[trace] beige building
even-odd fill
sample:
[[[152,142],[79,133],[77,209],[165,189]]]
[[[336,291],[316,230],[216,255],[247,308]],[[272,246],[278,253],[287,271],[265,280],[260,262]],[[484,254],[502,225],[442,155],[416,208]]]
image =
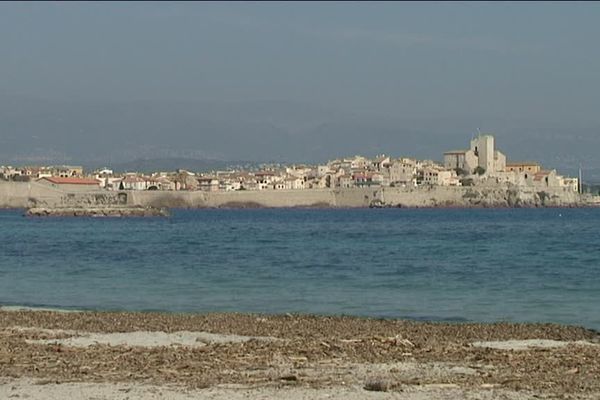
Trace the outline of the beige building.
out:
[[[535,162],[506,162],[506,171],[511,172],[523,172],[536,173],[541,171],[541,165]]]
[[[491,135],[480,135],[470,141],[470,150],[457,150],[444,153],[444,168],[454,170],[461,169],[470,174],[474,173],[477,167],[483,168],[486,174],[493,175],[494,173],[504,171],[506,166],[506,156],[495,148],[495,138]]]
[[[473,151],[467,150],[453,150],[455,151],[444,152],[444,167],[447,169],[458,170],[456,169],[462,170],[468,173],[472,173],[478,165],[478,161]]]
[[[282,183],[282,189],[292,190],[303,189],[304,189],[304,179],[297,177],[295,177],[291,176],[293,177],[288,177],[283,180]]]
[[[91,179],[72,177],[45,177],[38,180],[39,183],[48,185],[55,188],[67,191],[74,192],[83,192],[93,190],[100,190],[100,181],[95,179]]]
[[[338,177],[338,186],[342,188],[347,188],[354,187],[354,181],[352,176],[350,175],[342,175]]]
[[[394,160],[388,169],[389,177],[389,183],[395,186],[416,186],[417,165],[415,160],[407,158],[403,158]]]
[[[219,190],[220,184],[219,186],[219,181],[216,177],[210,176],[204,176],[198,178],[199,189],[203,191],[211,192],[215,192]]]
[[[53,176],[64,177],[82,177],[83,175],[83,167],[79,166],[59,166],[51,168],[53,169]]]
[[[390,167],[391,161],[389,156],[384,155],[380,155],[375,157],[375,158],[371,163],[371,169],[380,172]]]
[[[427,167],[422,170],[423,176],[422,180],[422,184],[428,185],[451,186],[460,186],[460,181],[455,171],[453,170],[448,170],[440,169],[432,167]]]
[[[126,175],[121,181],[119,185],[119,190],[145,190],[148,188],[147,181],[144,177],[139,176],[131,174],[133,175]]]

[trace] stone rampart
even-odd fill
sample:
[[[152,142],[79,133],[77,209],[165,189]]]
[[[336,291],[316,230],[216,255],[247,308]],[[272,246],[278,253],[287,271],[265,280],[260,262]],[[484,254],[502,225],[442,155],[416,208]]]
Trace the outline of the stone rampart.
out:
[[[241,208],[264,207],[421,207],[540,207],[581,206],[594,204],[580,195],[564,188],[538,188],[509,185],[493,187],[456,187],[426,186],[417,188],[381,187],[338,189],[282,190],[220,192],[184,191],[107,191],[75,192],[71,193],[32,182],[0,182],[0,207],[8,208],[55,207],[110,207],[133,206],[168,208]]]
[[[314,190],[243,191],[227,192],[203,192],[199,191],[187,192],[134,191],[129,192],[131,204],[136,205],[159,207],[199,208],[206,207],[237,208],[272,207],[335,207],[335,200],[332,191],[327,189],[316,189]]]
[[[565,188],[550,188],[520,187],[513,185],[503,185],[496,187],[452,187],[434,186],[414,188],[382,188],[377,194],[377,199],[382,206],[403,207],[553,207],[584,206],[584,201],[580,195]]]
[[[98,190],[85,192],[70,192],[62,190],[46,185],[35,182],[4,182],[0,181],[0,208],[65,207],[108,206],[123,206],[128,204],[128,195],[120,192],[111,192],[102,190]]]

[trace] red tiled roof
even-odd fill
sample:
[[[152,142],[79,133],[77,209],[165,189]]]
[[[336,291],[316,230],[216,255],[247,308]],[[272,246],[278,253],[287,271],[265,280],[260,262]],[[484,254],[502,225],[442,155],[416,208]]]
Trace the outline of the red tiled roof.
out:
[[[506,162],[506,166],[509,167],[509,166],[513,167],[518,166],[540,166],[538,162],[532,161],[521,161],[523,162],[515,161],[509,161],[511,162]]]
[[[539,181],[546,177],[550,175],[550,171],[540,171],[534,174],[534,181]]]
[[[143,178],[138,176],[126,176],[123,180],[124,183],[131,183],[146,182],[146,179]]]
[[[44,179],[56,184],[71,184],[92,185],[98,185],[101,183],[95,179],[91,179],[72,177],[45,177],[40,179],[40,180]]]

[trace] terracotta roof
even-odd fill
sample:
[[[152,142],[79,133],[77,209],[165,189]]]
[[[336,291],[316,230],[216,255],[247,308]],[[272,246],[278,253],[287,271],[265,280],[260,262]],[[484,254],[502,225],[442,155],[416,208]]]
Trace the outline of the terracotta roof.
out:
[[[541,165],[537,162],[531,161],[512,161],[510,162],[506,162],[506,166],[539,166]]]
[[[534,181],[539,181],[546,177],[550,175],[550,171],[540,171],[534,174]]]
[[[142,182],[146,182],[146,179],[143,178],[138,176],[126,176],[123,180],[124,183],[133,183]]]
[[[92,185],[98,185],[101,183],[95,179],[91,179],[72,177],[45,177],[40,179],[40,181],[44,179],[56,184],[71,184]]]

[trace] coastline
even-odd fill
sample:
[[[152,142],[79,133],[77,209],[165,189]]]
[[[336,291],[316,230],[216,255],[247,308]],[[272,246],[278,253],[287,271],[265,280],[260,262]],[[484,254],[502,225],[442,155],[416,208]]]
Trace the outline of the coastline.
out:
[[[519,208],[554,207],[595,207],[600,205],[597,197],[579,194],[563,188],[543,188],[511,185],[458,187],[446,186],[404,187],[384,187],[331,189],[233,191],[225,192],[187,191],[91,191],[69,192],[49,187],[36,182],[31,183],[13,182],[0,182],[0,208],[82,208],[87,209],[100,208],[107,209],[123,207],[184,208],[372,208]]]
[[[437,323],[338,316],[240,314],[236,313],[182,314],[120,312],[63,312],[40,310],[5,310],[0,308],[0,397],[18,394],[36,398],[36,390],[67,397],[72,390],[108,397],[113,393],[129,394],[131,398],[151,398],[157,390],[169,398],[276,398],[284,394],[291,399],[310,398],[382,398],[424,399],[429,398],[479,398],[528,399],[537,396],[566,396],[571,398],[592,399],[600,396],[600,333],[580,327],[550,324],[478,323]]]

